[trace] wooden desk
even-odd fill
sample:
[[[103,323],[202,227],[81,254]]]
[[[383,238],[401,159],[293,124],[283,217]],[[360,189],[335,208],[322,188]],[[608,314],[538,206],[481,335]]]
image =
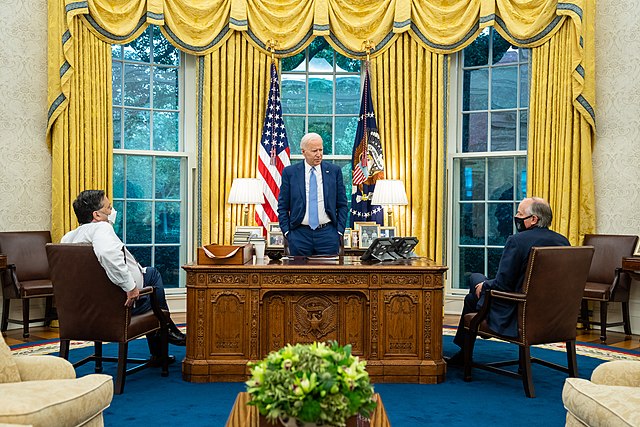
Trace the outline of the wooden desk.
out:
[[[632,278],[636,280],[640,280],[640,257],[634,256],[636,257],[623,257],[622,262],[622,270],[628,273]]]
[[[442,355],[443,277],[446,268],[426,259],[402,260],[389,263],[361,263],[357,257],[345,257],[332,261],[313,261],[300,258],[275,263],[259,262],[254,265],[183,265],[187,273],[187,320],[188,328],[186,354],[182,369],[184,379],[191,382],[244,381],[248,378],[247,362],[258,360],[289,343],[337,340],[341,344],[352,344],[352,353],[368,361],[367,369],[373,382],[438,383],[445,380],[445,365]]]
[[[226,424],[226,427],[254,427],[271,426],[271,424],[265,424],[266,419],[260,417],[258,410],[255,406],[246,406],[250,399],[249,394],[245,392],[240,392],[237,397]],[[378,402],[370,421],[365,423],[367,427],[391,427],[379,394],[375,393],[373,398]]]

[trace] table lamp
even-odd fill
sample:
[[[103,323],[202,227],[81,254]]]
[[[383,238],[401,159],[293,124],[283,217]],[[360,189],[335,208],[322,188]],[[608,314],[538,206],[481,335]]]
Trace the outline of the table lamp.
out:
[[[235,178],[232,183],[232,185],[228,199],[228,203],[233,204],[240,204],[244,205],[243,212],[244,210],[243,223],[244,226],[248,225],[249,204],[260,204],[264,203],[263,186],[261,180],[254,178]]]
[[[385,206],[387,211],[387,226],[392,226],[392,206],[401,206],[408,205],[408,201],[403,182],[399,180],[378,180],[375,185],[371,203],[374,205],[378,205]]]

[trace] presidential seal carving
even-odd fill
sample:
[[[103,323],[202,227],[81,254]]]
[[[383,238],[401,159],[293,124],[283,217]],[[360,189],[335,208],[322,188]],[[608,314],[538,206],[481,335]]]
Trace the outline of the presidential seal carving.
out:
[[[295,323],[294,330],[302,337],[308,337],[314,340],[320,340],[325,336],[336,330],[337,307],[328,299],[321,296],[308,296],[300,299],[298,303],[294,306]]]

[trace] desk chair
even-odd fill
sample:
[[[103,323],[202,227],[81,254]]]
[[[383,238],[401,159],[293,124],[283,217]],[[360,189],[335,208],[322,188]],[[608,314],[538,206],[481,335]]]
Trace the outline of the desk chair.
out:
[[[91,244],[47,244],[46,251],[51,269],[51,277],[57,304],[60,327],[60,356],[68,360],[70,340],[94,341],[94,354],[75,363],[74,368],[90,361],[94,361],[96,374],[102,372],[102,361],[117,361],[118,365],[114,394],[120,394],[124,391],[125,376],[154,365],[151,360],[127,358],[128,342],[144,335],[150,335],[159,331],[161,337],[160,360],[162,368],[161,376],[168,376],[168,315],[158,307],[153,287],[145,287],[140,291],[140,295],[151,294],[153,310],[139,315],[132,315],[130,308],[125,306],[126,294],[120,287],[112,283],[97,259]],[[102,352],[102,342],[117,342],[119,347],[118,358],[103,357]],[[128,362],[137,364],[127,369]]]
[[[0,271],[0,282],[2,286],[3,302],[2,316],[0,328],[2,332],[6,332],[9,322],[23,324],[23,338],[29,338],[29,323],[42,322],[47,324],[56,318],[53,308],[53,287],[49,275],[49,268],[45,249],[45,245],[51,242],[51,236],[49,231],[27,231],[25,232],[0,232],[0,253],[6,254],[8,264],[6,269]],[[45,313],[43,318],[30,319],[30,301],[37,298],[45,298]],[[22,320],[13,319],[9,318],[11,300],[20,299],[22,303]]]
[[[464,355],[464,381],[472,381],[472,367],[522,379],[526,397],[536,397],[531,372],[531,362],[537,363],[567,373],[574,378],[578,375],[576,355],[576,317],[580,309],[580,304],[593,254],[593,247],[566,247],[533,247],[530,253],[524,281],[521,292],[506,292],[491,290],[486,292],[484,305],[478,313],[467,314],[464,319],[465,336]],[[519,346],[519,356],[517,360],[495,362],[484,364],[474,363],[472,357],[475,340],[478,335],[485,338],[496,338]],[[489,328],[487,320],[492,302],[497,299],[517,304],[518,337],[511,337],[500,335]],[[530,350],[531,345],[564,342],[566,346],[568,367],[564,367],[547,361],[531,357]],[[519,365],[518,372],[501,368],[510,365]]]
[[[631,336],[631,328],[629,308],[629,299],[631,279],[628,274],[621,271],[622,258],[632,256],[638,243],[638,236],[628,235],[617,235],[589,234],[584,237],[584,245],[590,245],[594,247],[595,251],[586,285],[582,302],[580,319],[586,329],[590,329],[590,324],[600,325],[601,329],[600,340],[606,342],[606,331],[607,327],[619,326],[623,325],[626,336]],[[608,302],[620,302],[622,311],[622,321],[607,323]],[[588,301],[598,301],[600,305],[600,321],[589,320]]]

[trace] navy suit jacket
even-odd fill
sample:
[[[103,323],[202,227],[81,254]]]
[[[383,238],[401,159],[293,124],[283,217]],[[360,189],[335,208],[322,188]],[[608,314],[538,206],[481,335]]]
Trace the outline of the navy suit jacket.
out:
[[[281,230],[285,234],[292,229],[300,226],[305,215],[306,209],[305,168],[304,160],[284,168],[278,201],[278,217]],[[319,167],[322,174],[324,202],[325,211],[340,234],[343,234],[346,226],[347,210],[347,199],[341,169],[333,163],[322,161]]]
[[[519,292],[523,284],[530,251],[532,247],[553,246],[570,246],[569,241],[562,235],[546,228],[535,227],[528,230],[514,234],[507,239],[495,279],[484,281],[483,292],[487,289],[493,289],[510,292]],[[516,321],[516,305],[502,300],[493,299],[491,309],[488,316],[488,326],[494,331],[507,336],[518,336],[518,331]],[[478,304],[479,309],[484,302],[484,292]]]

